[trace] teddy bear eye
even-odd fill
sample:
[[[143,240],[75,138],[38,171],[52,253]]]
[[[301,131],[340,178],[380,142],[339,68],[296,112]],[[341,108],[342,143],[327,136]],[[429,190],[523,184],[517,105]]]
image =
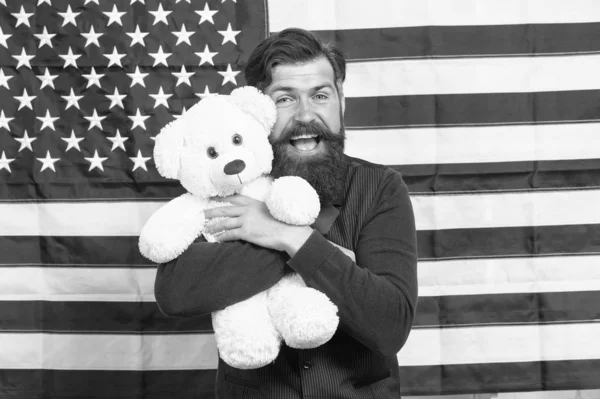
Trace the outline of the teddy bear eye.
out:
[[[213,159],[217,158],[219,154],[218,153],[215,149],[214,147],[209,147],[207,150],[207,154],[209,157],[209,158]]]
[[[232,136],[232,141],[234,145],[241,145],[243,141],[242,135],[236,134]]]

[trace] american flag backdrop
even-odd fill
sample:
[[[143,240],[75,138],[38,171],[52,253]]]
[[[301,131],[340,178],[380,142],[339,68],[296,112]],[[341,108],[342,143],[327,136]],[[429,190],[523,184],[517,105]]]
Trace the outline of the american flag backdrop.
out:
[[[206,95],[228,92],[245,83],[241,71],[253,47],[270,33],[295,25],[340,43],[349,59],[346,95],[347,154],[391,166],[402,172],[411,192],[418,232],[420,297],[414,330],[398,357],[402,367],[404,395],[415,395],[589,389],[600,386],[600,0],[0,0],[0,397],[9,399],[56,398],[208,398],[212,396],[217,355],[209,318],[169,319],[159,313],[152,294],[156,267],[138,254],[137,237],[147,217],[165,202],[183,192],[177,182],[160,178],[152,160],[153,139],[160,129]]]

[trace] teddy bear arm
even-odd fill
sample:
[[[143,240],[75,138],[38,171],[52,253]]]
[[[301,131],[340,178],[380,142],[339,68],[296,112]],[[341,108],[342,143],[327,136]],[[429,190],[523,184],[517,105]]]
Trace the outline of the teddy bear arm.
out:
[[[139,241],[139,248],[142,255],[155,262],[160,263],[171,261],[183,253],[202,232],[205,222],[204,211],[207,201],[187,193],[172,200],[164,205],[149,218],[142,230]]]
[[[265,202],[272,216],[277,219],[285,223],[296,225],[311,225],[316,219],[320,210],[320,204],[318,195],[312,186],[305,180],[299,177],[293,176],[284,176],[273,181]]]

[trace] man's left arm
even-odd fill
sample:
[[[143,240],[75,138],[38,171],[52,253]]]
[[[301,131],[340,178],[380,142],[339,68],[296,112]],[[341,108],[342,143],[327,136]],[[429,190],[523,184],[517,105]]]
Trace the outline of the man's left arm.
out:
[[[315,230],[289,261],[289,265],[302,276],[308,285],[325,293],[338,307],[342,328],[370,349],[389,356],[395,355],[405,343],[412,326],[418,297],[417,276],[417,255],[415,222],[407,187],[398,173],[390,173],[381,183],[379,193],[361,229],[355,253],[356,262],[349,258]]]
[[[243,240],[261,246],[287,252],[290,257],[288,264],[303,277],[307,285],[325,293],[338,307],[341,327],[370,349],[388,356],[395,355],[405,343],[412,326],[417,302],[417,257],[415,224],[413,212],[407,188],[400,175],[390,170],[382,180],[372,206],[362,225],[355,250],[356,262],[317,232],[306,226],[290,226],[273,219],[264,203],[237,195],[226,199],[235,206],[214,208],[206,211],[206,218],[225,217],[225,219],[209,223],[205,230],[210,233],[224,231],[219,237],[219,241]]]

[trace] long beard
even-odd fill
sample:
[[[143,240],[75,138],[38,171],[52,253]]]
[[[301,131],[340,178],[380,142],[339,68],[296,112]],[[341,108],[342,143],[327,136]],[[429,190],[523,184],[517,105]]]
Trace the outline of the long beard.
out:
[[[315,122],[305,124],[297,123],[290,129],[282,134],[277,140],[272,142],[274,154],[273,166],[271,174],[274,178],[285,176],[298,176],[304,178],[316,191],[322,203],[333,203],[345,186],[348,163],[344,155],[345,131],[342,124],[339,133],[335,134],[326,127]],[[325,152],[312,156],[300,156],[291,152],[289,146],[290,139],[304,134],[316,134],[320,140],[320,145],[325,146]]]

